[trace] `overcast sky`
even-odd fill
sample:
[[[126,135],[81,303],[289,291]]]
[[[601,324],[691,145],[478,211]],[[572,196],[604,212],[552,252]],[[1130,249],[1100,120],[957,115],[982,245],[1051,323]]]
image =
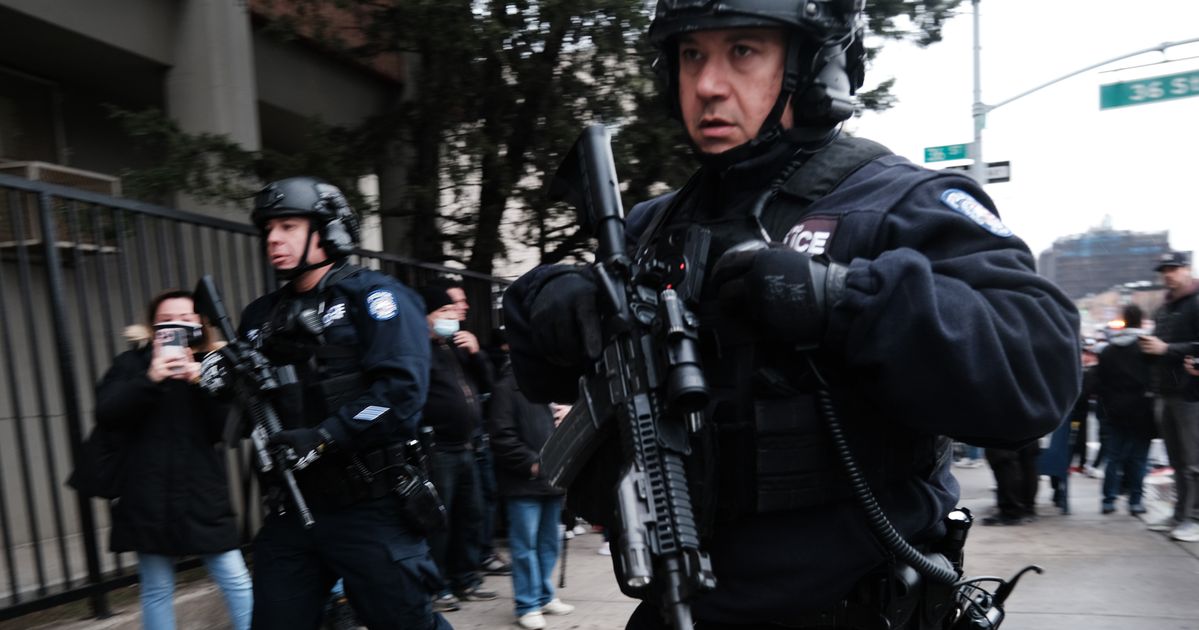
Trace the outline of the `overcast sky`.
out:
[[[983,137],[984,159],[989,162],[1011,160],[1012,182],[987,185],[1005,223],[1037,253],[1050,246],[1055,238],[1085,231],[1110,216],[1113,228],[1143,231],[1169,230],[1172,247],[1199,251],[1199,96],[1100,111],[1099,92],[1102,84],[1199,70],[1199,43],[1124,60],[1074,77],[1000,107],[989,114]],[[982,101],[994,104],[1086,66],[1164,42],[1199,38],[1199,0],[981,0]],[[898,106],[880,114],[867,113],[846,126],[854,133],[883,143],[896,152],[922,164],[924,148],[973,141],[972,14],[969,0],[944,29],[944,40],[926,49],[891,41],[868,72],[867,88],[887,77],[897,77]],[[1134,68],[1170,59],[1171,63]]]

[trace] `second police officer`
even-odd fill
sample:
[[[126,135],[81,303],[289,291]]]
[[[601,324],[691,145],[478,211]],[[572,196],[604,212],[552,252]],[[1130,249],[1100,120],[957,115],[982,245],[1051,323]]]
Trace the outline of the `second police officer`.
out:
[[[288,284],[252,302],[242,314],[238,336],[263,353],[274,366],[294,369],[297,382],[275,397],[284,430],[271,437],[272,445],[289,445],[300,457],[315,461],[294,473],[301,492],[312,511],[316,525],[306,530],[278,477],[264,475],[264,493],[270,510],[253,544],[254,628],[288,630],[317,627],[331,586],[340,576],[352,605],[362,622],[372,628],[421,629],[450,627],[442,617],[431,611],[429,586],[436,581],[436,572],[425,538],[406,525],[391,491],[396,479],[386,471],[404,456],[397,447],[414,438],[418,416],[428,392],[429,349],[424,313],[418,296],[392,277],[350,264],[346,259],[358,238],[358,221],[339,188],[312,177],[295,177],[270,183],[257,196],[251,220],[262,232],[268,262]],[[217,363],[203,380],[220,375]]]
[[[1036,271],[1029,249],[998,218],[993,202],[974,181],[958,173],[928,171],[870,141],[838,135],[841,123],[853,114],[852,94],[863,82],[862,0],[659,0],[649,35],[673,115],[682,122],[701,167],[681,190],[635,206],[626,221],[637,260],[705,231],[711,241],[706,274],[696,304],[702,360],[712,399],[687,475],[704,483],[693,495],[717,584],[692,600],[696,627],[918,627],[889,616],[871,586],[893,558],[872,532],[839,464],[817,397],[818,383],[825,382],[855,458],[886,516],[903,537],[919,547],[944,535],[943,520],[958,500],[959,486],[951,474],[948,436],[977,445],[1014,447],[1050,432],[1065,416],[1079,392],[1077,313],[1068,299]],[[505,311],[513,364],[522,390],[532,399],[572,402],[583,366],[599,350],[597,284],[587,268],[560,265],[536,268],[518,280],[505,294]],[[664,628],[655,591],[630,591],[622,581],[622,590],[644,600],[627,625],[631,629]],[[576,495],[572,504],[583,507],[617,534],[610,501]]]

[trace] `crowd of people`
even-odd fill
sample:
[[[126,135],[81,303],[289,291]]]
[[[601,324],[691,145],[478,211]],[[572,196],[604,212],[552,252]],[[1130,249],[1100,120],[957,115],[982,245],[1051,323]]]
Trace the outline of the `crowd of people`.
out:
[[[149,303],[146,322],[126,331],[135,348],[117,357],[97,388],[96,425],[119,439],[125,460],[113,508],[112,550],[138,553],[143,624],[148,630],[174,629],[173,596],[176,560],[198,554],[224,593],[233,628],[307,628],[320,622],[377,628],[449,628],[443,616],[467,602],[497,599],[495,591],[483,588],[483,575],[512,576],[516,622],[523,628],[545,628],[544,615],[568,615],[574,608],[556,597],[552,576],[559,554],[562,493],[538,477],[538,452],[564,410],[528,402],[513,381],[503,345],[485,353],[474,334],[461,328],[470,306],[460,285],[432,283],[414,292],[388,276],[349,264],[345,259],[357,237],[357,224],[339,189],[311,177],[297,177],[272,183],[258,196],[252,221],[262,230],[268,259],[287,284],[251,304],[243,311],[236,339],[218,340],[211,326],[204,326],[192,292],[167,290]],[[237,440],[260,427],[237,414],[232,428],[226,424],[231,404],[254,405],[247,391],[265,400],[278,414],[281,425],[260,436],[263,452],[292,454],[276,462],[292,471],[297,496],[286,478],[259,463],[261,492],[268,513],[253,542],[252,572],[243,558],[222,455],[213,446],[223,440]],[[399,484],[427,481],[435,515],[444,510],[443,526],[428,525],[429,513],[412,514],[416,500],[397,491]],[[492,547],[497,506],[507,513],[511,565]],[[266,361],[274,384],[264,385],[256,361]]]
[[[1166,291],[1161,305],[1150,317],[1134,302],[1123,306],[1120,319],[1111,323],[1100,338],[1087,340],[1082,346],[1083,389],[1070,414],[1052,436],[1044,453],[1035,442],[1015,451],[987,448],[986,453],[996,479],[997,511],[983,520],[985,524],[1020,525],[1036,518],[1035,505],[1040,475],[1049,475],[1054,493],[1054,505],[1069,514],[1068,477],[1072,470],[1103,479],[1100,513],[1117,513],[1121,496],[1126,497],[1126,512],[1137,517],[1147,513],[1144,488],[1152,440],[1160,437],[1164,444],[1175,490],[1174,511],[1168,518],[1148,524],[1150,530],[1167,532],[1174,541],[1199,542],[1199,363],[1199,286],[1192,274],[1189,256],[1184,251],[1164,253],[1154,266]],[[1089,417],[1098,422],[1099,447],[1093,459],[1089,459]],[[971,466],[968,454],[958,461],[960,465]]]

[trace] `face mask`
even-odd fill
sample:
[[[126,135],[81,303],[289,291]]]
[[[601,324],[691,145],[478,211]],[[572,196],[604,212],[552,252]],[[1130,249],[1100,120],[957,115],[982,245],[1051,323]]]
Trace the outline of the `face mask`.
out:
[[[435,319],[433,322],[433,333],[442,337],[450,337],[459,331],[459,321],[455,319]]]

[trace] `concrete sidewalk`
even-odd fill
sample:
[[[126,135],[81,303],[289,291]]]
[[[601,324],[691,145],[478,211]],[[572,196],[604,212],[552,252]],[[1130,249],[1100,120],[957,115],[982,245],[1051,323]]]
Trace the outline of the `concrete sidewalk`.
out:
[[[967,544],[968,574],[1008,577],[1027,564],[1039,564],[1046,573],[1026,575],[1008,602],[1004,630],[1199,630],[1199,543],[1177,543],[1158,533],[1147,531],[1142,520],[1128,515],[1122,502],[1120,513],[1100,515],[1100,481],[1075,474],[1070,478],[1071,515],[1063,516],[1050,504],[1048,483],[1043,481],[1038,521],[1027,525],[986,527],[976,522]],[[620,630],[636,604],[621,595],[612,577],[610,559],[595,553],[603,539],[597,534],[586,534],[569,541],[566,586],[559,591],[561,599],[578,607],[571,616],[547,617],[549,630]],[[445,615],[458,630],[514,628],[510,577],[487,577],[486,586],[501,593],[498,601],[466,603],[462,610]],[[207,580],[182,588],[177,599],[180,630],[229,627],[219,593]],[[988,468],[955,470],[962,485],[962,503],[980,517],[991,512],[993,478]],[[65,630],[136,628],[140,622],[136,602],[110,619],[53,624]],[[1150,517],[1167,514],[1169,505],[1150,502]]]

